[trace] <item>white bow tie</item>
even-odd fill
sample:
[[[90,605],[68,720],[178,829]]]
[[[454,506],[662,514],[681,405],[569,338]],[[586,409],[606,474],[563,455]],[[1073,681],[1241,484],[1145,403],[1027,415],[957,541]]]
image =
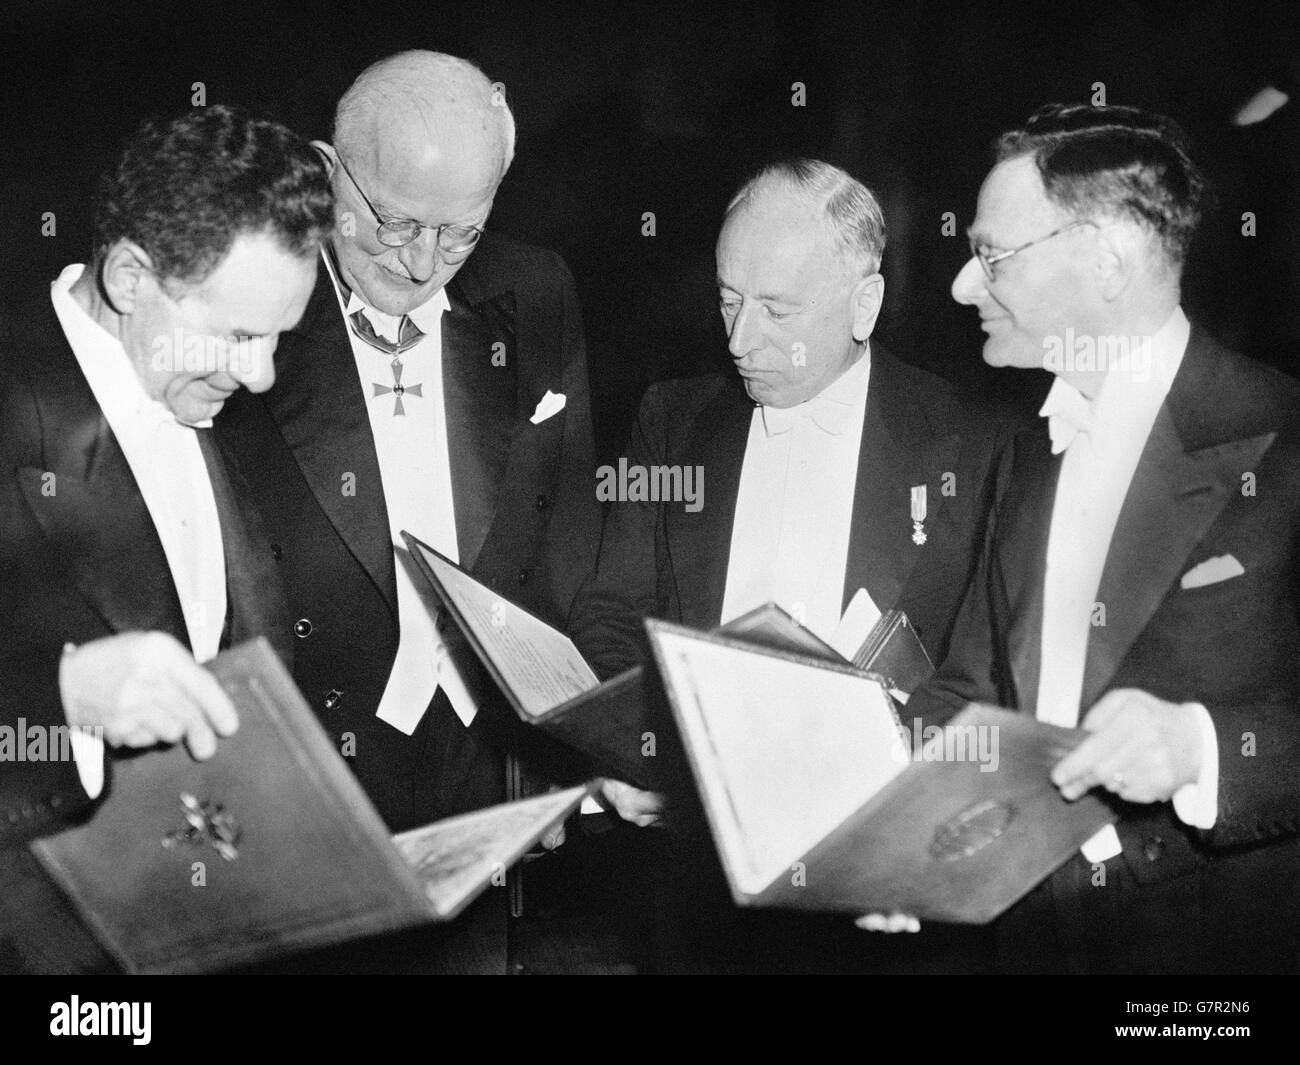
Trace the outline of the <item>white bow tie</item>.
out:
[[[800,422],[810,422],[826,433],[833,435],[841,435],[848,431],[850,417],[853,409],[852,405],[836,401],[820,395],[789,408],[761,407],[766,436],[770,437],[787,432]]]
[[[1073,387],[1065,386],[1058,380],[1058,387],[1054,386],[1038,414],[1048,419],[1048,428],[1053,455],[1062,453],[1071,445],[1081,432],[1093,437],[1098,426],[1097,416],[1090,402]]]

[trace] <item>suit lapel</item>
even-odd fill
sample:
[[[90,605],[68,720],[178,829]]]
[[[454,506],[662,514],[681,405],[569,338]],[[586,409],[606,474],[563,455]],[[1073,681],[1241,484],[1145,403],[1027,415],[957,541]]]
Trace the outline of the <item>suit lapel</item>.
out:
[[[1010,486],[996,516],[998,527],[996,567],[991,579],[1000,582],[1008,602],[1007,654],[1016,696],[1015,704],[1027,713],[1035,713],[1040,673],[1046,551],[1062,456],[1052,454],[1045,420],[1040,418],[1016,437],[1016,451]]]
[[[151,518],[132,477],[128,484],[107,468],[127,461],[113,440],[114,457],[105,458],[100,467],[105,473],[85,480],[65,473],[57,474],[57,490],[53,496],[43,493],[45,471],[27,467],[17,471],[25,500],[55,554],[67,560],[77,589],[112,632],[160,630],[169,632],[188,646],[188,634],[171,572]],[[95,530],[95,536],[87,537],[87,530]]]
[[[165,552],[131,469],[71,351],[47,297],[29,320],[39,323],[31,335],[46,351],[30,362],[35,369],[33,382],[44,424],[42,467],[24,467],[16,472],[24,499],[56,557],[66,560],[78,590],[112,632],[162,629],[188,645],[188,634]]]
[[[1190,555],[1240,486],[1241,471],[1254,468],[1277,434],[1267,433],[1230,441],[1192,451],[1186,451],[1173,414],[1196,389],[1173,390],[1159,412],[1131,482],[1111,542],[1098,591],[1098,602],[1106,606],[1106,623],[1093,628],[1089,640],[1084,679],[1082,706],[1091,706],[1108,685],[1132,645],[1170,591]],[[1194,362],[1188,368],[1195,378],[1198,368]],[[1196,417],[1188,410],[1184,417]]]
[[[1232,437],[1234,382],[1220,377],[1216,346],[1194,326],[1183,364],[1149,434],[1117,520],[1096,597],[1106,608],[1106,624],[1092,628],[1086,657],[1081,706],[1090,707],[1108,687],[1133,644],[1171,590],[1190,555],[1238,489],[1241,471],[1254,468],[1275,437],[1249,411],[1243,416],[1252,427],[1250,435]],[[1018,707],[1035,714],[1040,673],[1046,550],[1062,457],[1051,455],[1045,419],[1038,419],[1017,438],[1011,484],[997,514],[997,563],[992,579],[1000,583],[1008,603],[1006,646]]]
[[[881,347],[873,347],[871,374],[860,445],[842,608],[862,586],[883,610],[897,603],[924,549],[911,542],[910,489],[913,484],[927,484],[927,528],[932,533],[945,514],[938,472],[954,465],[948,458],[958,442],[954,434],[936,433],[921,403],[903,379],[896,359]],[[699,456],[708,474],[709,503],[695,516],[676,508],[668,508],[669,543],[675,584],[685,623],[712,627],[721,617],[736,504],[754,406],[743,391],[729,382],[697,418],[686,454]]]
[[[478,302],[471,302],[466,291],[473,291],[472,257],[461,272],[471,271],[469,279],[458,276],[447,288],[450,310],[444,316],[442,326],[442,369],[445,411],[459,561],[467,569],[473,569],[496,515],[500,491],[516,427],[517,352],[537,346],[533,338],[516,335],[516,300],[514,292],[499,292]]]
[[[249,505],[252,495],[236,464],[229,460],[222,439],[210,429],[196,429],[195,433],[208,471],[220,524],[226,580],[228,619],[228,639],[223,645],[240,643],[258,636],[266,636],[285,663],[292,663],[292,649],[287,622],[287,610],[280,576],[270,553],[258,547],[267,542],[257,510]]]
[[[915,389],[908,387],[899,361],[882,347],[873,343],[868,394],[859,450],[852,519],[841,609],[846,607],[859,588],[865,588],[881,611],[894,607],[899,601],[918,562],[937,548],[917,544],[912,540],[911,487],[926,485],[927,510],[924,528],[934,538],[945,513],[941,479],[942,471],[954,468],[957,435],[934,427]]]
[[[283,336],[277,356],[278,383],[264,399],[323,512],[386,600],[396,619],[396,589],[393,552],[380,472],[363,391],[332,281],[322,262],[313,295],[300,326]]]
[[[701,464],[707,475],[707,504],[693,514],[677,506],[666,507],[667,539],[670,566],[683,622],[708,629],[720,624],[738,491],[754,406],[742,389],[729,378],[695,421],[684,454],[689,462]]]

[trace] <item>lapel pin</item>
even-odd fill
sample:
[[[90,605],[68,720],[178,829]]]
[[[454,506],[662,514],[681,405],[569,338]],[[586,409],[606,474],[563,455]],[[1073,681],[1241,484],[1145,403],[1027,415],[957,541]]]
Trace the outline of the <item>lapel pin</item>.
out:
[[[927,488],[925,484],[911,486],[911,517],[913,525],[912,541],[919,546],[926,543],[927,537],[923,524],[927,515]]]

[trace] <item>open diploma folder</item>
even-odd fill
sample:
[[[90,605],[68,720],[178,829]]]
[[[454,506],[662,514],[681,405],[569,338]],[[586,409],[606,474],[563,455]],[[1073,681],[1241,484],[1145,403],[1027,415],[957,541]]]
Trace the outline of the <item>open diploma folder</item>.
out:
[[[405,530],[401,533],[411,554],[442,603],[521,720],[539,727],[587,756],[597,771],[644,788],[661,789],[672,780],[673,747],[664,727],[672,723],[656,715],[656,701],[644,690],[641,666],[629,670],[601,683],[568,636],[499,594]],[[721,631],[753,644],[794,650],[829,661],[844,662],[834,650],[774,604],[764,605],[723,626]],[[648,749],[647,738],[652,733],[657,741]]]
[[[741,905],[864,913],[902,911],[926,920],[984,924],[996,917],[1046,877],[1115,816],[1095,795],[1066,803],[1049,779],[1050,768],[1085,735],[1002,709],[970,705],[922,746],[902,728],[880,676],[802,656],[746,646],[728,638],[648,619],[651,644],[734,900]]]
[[[195,762],[180,746],[115,761],[111,793],[88,823],[33,843],[32,849],[76,905],[104,947],[130,972],[196,972],[220,969],[420,923],[451,920],[490,884],[505,885],[504,871],[574,810],[591,789],[581,786],[464,815],[391,836],[264,638],[220,654],[207,665],[236,705],[241,725],[208,762]]]

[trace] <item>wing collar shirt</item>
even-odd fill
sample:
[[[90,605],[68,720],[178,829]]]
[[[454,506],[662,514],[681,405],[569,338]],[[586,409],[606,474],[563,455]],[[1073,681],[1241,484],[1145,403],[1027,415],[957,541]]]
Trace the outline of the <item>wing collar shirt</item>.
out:
[[[399,633],[398,651],[376,715],[408,735],[413,733],[436,690],[442,686],[460,720],[468,727],[477,712],[475,701],[462,677],[471,676],[472,663],[457,664],[437,630],[438,600],[419,574],[399,533],[405,528],[455,562],[459,559],[443,393],[441,320],[450,305],[444,288],[408,315],[425,336],[400,355],[403,415],[397,415],[392,357],[360,339],[348,324],[348,316],[362,310],[379,336],[396,341],[401,318],[370,308],[340,280],[329,252],[321,251],[333,282],[364,395],[380,471],[395,560]]]
[[[81,263],[67,266],[52,284],[51,297],[55,313],[92,392],[124,454],[157,531],[176,588],[193,654],[202,663],[217,654],[227,611],[226,576],[219,518],[212,487],[194,427],[179,422],[166,406],[148,396],[122,344],[89,317],[68,291],[85,270]],[[103,781],[102,757],[84,756],[76,747],[79,732],[74,732],[74,750],[83,785],[92,798],[97,797]],[[92,766],[94,779],[86,780]],[[210,420],[196,427],[211,426]]]
[[[753,412],[737,495],[721,619],[724,623],[768,601],[775,601],[818,636],[831,640],[840,621],[860,448],[870,374],[870,350],[814,398],[789,408],[757,407]]]
[[[1135,358],[1111,367],[1096,398],[1090,400],[1058,375],[1039,413],[1048,419],[1053,454],[1063,453],[1050,524],[1046,560],[1040,678],[1037,702],[1037,718],[1064,727],[1078,726],[1087,648],[1095,613],[1105,605],[1095,603],[1103,569],[1125,496],[1154,422],[1182,362],[1191,326],[1179,308],[1149,341],[1149,359]],[[1199,781],[1181,788],[1173,797],[1175,811],[1184,822],[1200,828],[1212,828],[1216,813],[1218,756],[1213,724],[1205,708],[1197,705],[1204,755]],[[1088,861],[1102,861],[1119,853],[1118,835],[1111,826],[1083,845]]]

